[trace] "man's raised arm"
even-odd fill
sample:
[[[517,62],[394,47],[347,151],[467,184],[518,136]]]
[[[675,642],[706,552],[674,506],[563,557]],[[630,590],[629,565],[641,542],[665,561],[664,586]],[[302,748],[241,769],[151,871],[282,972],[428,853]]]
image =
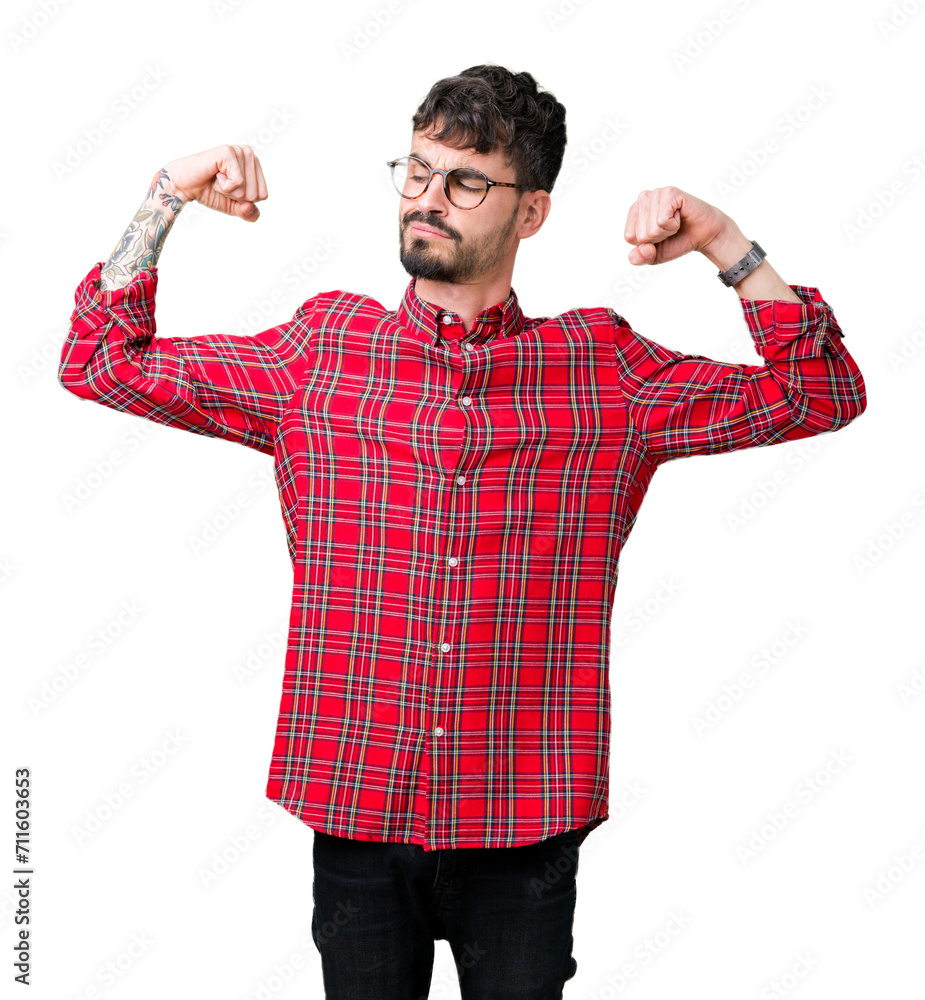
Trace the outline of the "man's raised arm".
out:
[[[158,259],[166,236],[186,201],[195,200],[209,208],[253,221],[260,217],[255,202],[267,197],[266,183],[258,160],[249,146],[224,145],[167,163],[153,178],[147,194],[107,262],[97,262],[79,284],[58,371],[59,383],[81,398],[201,434],[229,439],[272,454],[279,420],[297,386],[304,365],[315,299],[307,300],[288,322],[249,337],[219,334],[188,338],[155,337],[154,311]]]
[[[831,308],[815,286],[788,285],[764,259],[734,285],[742,311],[763,365],[724,363],[699,355],[676,351],[641,335],[619,314],[610,309],[614,330],[615,359],[622,389],[633,421],[653,462],[788,441],[837,430],[853,420],[866,409],[866,386],[858,365],[843,344],[843,334]],[[665,263],[696,249],[720,269],[725,270],[737,264],[752,246],[735,223],[720,210],[674,186],[642,192],[629,211],[624,231],[626,241],[635,245],[627,259],[637,265]]]
[[[165,238],[183,205],[194,199],[213,209],[254,221],[260,216],[255,202],[267,198],[267,187],[261,166],[251,147],[226,145],[170,162],[157,172],[142,203],[101,271],[101,290],[122,288],[141,272],[151,272],[156,266]]]

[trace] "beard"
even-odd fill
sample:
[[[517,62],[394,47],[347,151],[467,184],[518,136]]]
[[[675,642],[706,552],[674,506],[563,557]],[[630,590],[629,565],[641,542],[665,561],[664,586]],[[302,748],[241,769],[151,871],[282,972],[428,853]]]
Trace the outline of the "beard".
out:
[[[440,220],[428,217],[419,212],[412,212],[399,222],[400,260],[409,276],[437,282],[456,283],[470,282],[493,270],[505,259],[508,251],[508,240],[516,224],[519,205],[506,222],[493,231],[463,240],[459,233],[447,226]],[[439,251],[437,239],[414,236],[409,227],[415,222],[419,222],[451,237],[451,241],[438,241],[447,248]],[[409,230],[406,238],[405,229]]]

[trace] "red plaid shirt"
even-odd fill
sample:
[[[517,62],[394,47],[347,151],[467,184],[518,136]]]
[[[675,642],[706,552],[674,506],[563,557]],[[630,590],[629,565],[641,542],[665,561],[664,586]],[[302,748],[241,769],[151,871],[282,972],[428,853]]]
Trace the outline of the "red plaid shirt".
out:
[[[517,846],[608,819],[610,716],[610,625],[620,555],[655,469],[665,460],[795,440],[842,427],[864,411],[867,391],[831,309],[814,287],[791,286],[803,302],[738,299],[763,365],[723,363],[669,349],[639,334],[614,310],[594,307],[531,320],[522,314],[516,294],[480,314],[473,330],[464,333],[458,315],[418,299],[412,279],[396,311],[367,296],[332,290],[307,299],[289,321],[259,334],[163,338],[153,337],[156,273],[139,275],[124,289],[99,291],[100,262],[81,280],[59,369],[61,384],[79,396],[185,430],[228,439],[273,455],[294,578],[281,704],[265,795],[318,831],[364,840],[406,842],[436,848]]]

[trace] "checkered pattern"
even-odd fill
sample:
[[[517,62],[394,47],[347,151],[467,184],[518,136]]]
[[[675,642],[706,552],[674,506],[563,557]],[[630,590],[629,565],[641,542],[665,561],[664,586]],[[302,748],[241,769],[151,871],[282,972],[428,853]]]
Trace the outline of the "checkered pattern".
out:
[[[514,290],[465,332],[458,316],[419,299],[412,279],[395,311],[366,296],[333,290],[308,299],[287,322],[253,336],[154,337],[156,273],[138,275],[125,289],[99,290],[100,261],[81,282],[59,368],[60,382],[78,396],[185,430],[231,440],[273,455],[294,577],[281,703],[265,794],[316,830],[357,839],[415,843],[425,848],[517,846],[608,818],[610,623],[620,555],[655,469],[667,460],[799,439],[842,427],[864,411],[866,390],[831,309],[814,287],[792,285],[802,302],[738,299],[763,365],[729,364],[668,349],[636,332],[620,314],[606,308],[576,309],[553,318],[525,318]]]

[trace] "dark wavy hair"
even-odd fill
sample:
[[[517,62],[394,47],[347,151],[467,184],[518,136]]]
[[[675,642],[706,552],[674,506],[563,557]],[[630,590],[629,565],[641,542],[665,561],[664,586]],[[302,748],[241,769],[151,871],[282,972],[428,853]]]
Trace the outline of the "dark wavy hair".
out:
[[[471,67],[454,76],[442,79],[434,84],[412,118],[414,132],[425,132],[434,140],[459,149],[471,149],[480,154],[489,154],[500,149],[504,154],[507,164],[515,168],[515,183],[550,192],[561,168],[567,139],[564,106],[547,90],[540,91],[534,77],[528,72],[513,73],[500,65],[486,64]]]

